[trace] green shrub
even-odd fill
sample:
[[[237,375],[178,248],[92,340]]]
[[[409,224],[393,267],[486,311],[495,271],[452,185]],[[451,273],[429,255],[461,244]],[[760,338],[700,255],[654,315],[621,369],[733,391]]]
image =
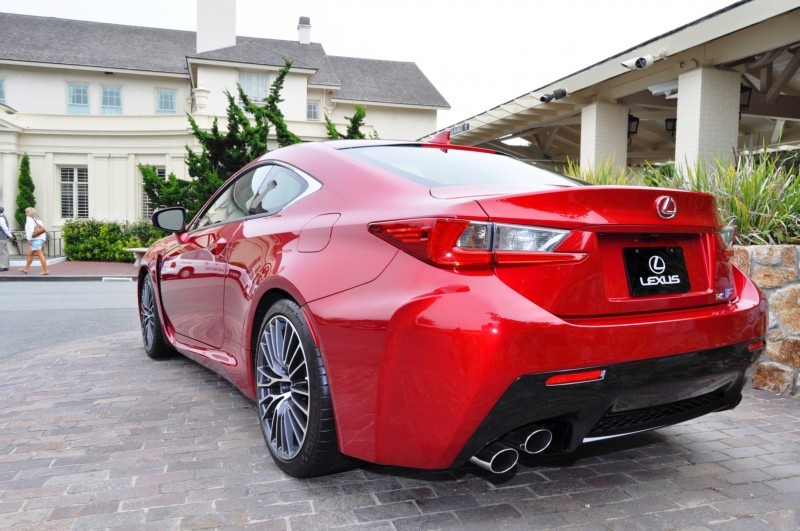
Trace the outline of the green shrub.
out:
[[[61,234],[65,253],[68,259],[72,261],[100,261],[133,262],[134,258],[132,253],[125,250],[127,248],[146,247],[165,234],[161,231],[155,228],[148,221],[141,221],[133,223],[123,223],[107,221],[89,220],[73,220],[67,222],[63,225]]]

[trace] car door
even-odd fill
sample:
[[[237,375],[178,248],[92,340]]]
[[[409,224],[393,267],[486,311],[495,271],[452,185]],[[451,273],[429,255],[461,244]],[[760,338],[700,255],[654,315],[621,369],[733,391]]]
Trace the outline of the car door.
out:
[[[225,289],[225,316],[227,337],[235,338],[239,341],[247,341],[242,336],[248,317],[248,308],[252,301],[252,294],[257,284],[268,277],[279,274],[285,247],[296,238],[303,224],[308,221],[311,214],[301,215],[299,220],[294,216],[285,216],[284,208],[321,189],[321,183],[297,169],[275,163],[261,185],[249,208],[249,216],[242,225],[240,231],[233,235],[228,245],[229,271]]]
[[[181,341],[201,348],[205,346],[219,348],[224,340],[224,282],[229,269],[228,261],[229,243],[239,236],[244,219],[250,214],[250,208],[270,170],[270,166],[261,166],[245,172],[228,183],[200,213],[180,242],[165,255],[160,275],[162,298],[167,318]]]

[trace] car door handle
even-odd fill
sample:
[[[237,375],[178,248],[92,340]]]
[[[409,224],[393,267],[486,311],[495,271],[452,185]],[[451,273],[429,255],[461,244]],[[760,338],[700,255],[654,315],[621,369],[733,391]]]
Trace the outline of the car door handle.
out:
[[[209,249],[211,253],[215,255],[219,255],[226,247],[228,242],[225,238],[220,238],[213,243],[210,249]]]

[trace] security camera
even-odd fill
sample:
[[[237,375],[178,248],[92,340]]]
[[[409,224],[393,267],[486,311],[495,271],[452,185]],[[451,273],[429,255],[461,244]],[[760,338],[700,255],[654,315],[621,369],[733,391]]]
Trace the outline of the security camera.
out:
[[[653,55],[646,55],[644,56],[632,58],[622,62],[622,66],[632,70],[640,70],[648,68],[653,65],[656,59]]]
[[[648,68],[657,60],[665,58],[667,54],[666,50],[660,49],[656,55],[646,55],[632,58],[622,62],[622,66],[632,70],[640,70]]]
[[[567,92],[564,88],[555,89],[552,93],[542,95],[539,100],[544,103],[548,103],[554,99],[558,100],[567,96]]]

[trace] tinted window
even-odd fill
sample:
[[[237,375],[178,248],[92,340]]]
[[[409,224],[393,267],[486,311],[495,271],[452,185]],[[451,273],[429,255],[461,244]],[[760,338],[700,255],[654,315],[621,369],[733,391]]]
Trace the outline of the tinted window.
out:
[[[210,225],[234,220],[246,217],[249,213],[249,209],[251,204],[257,196],[260,189],[264,184],[272,166],[261,166],[243,174],[227,186],[225,190],[220,194],[202,215],[199,219],[194,228],[200,228]]]
[[[528,184],[532,183],[557,186],[576,186],[576,182],[557,174],[528,164],[508,156],[456,149],[445,149],[409,146],[373,146],[343,149],[346,153],[404,178],[432,188],[446,186],[480,184]]]
[[[308,187],[308,183],[294,172],[281,166],[274,166],[261,182],[257,194],[249,205],[249,214],[276,213],[302,194]]]
[[[240,176],[227,187],[214,201],[199,219],[194,228],[200,228],[210,225],[240,219],[250,215],[265,214],[273,214],[279,211],[307,190],[308,184],[304,179],[289,169],[279,166],[266,165],[254,169]]]

